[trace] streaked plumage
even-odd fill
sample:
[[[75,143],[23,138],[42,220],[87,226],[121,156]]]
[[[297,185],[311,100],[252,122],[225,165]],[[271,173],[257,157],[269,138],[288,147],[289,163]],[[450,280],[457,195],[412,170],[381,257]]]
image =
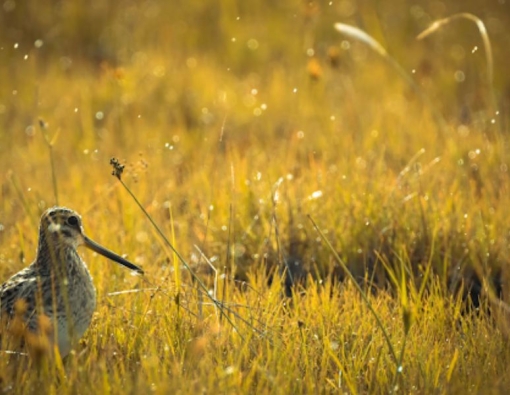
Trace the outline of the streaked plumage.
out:
[[[96,307],[96,291],[88,268],[77,252],[77,247],[83,245],[112,260],[142,274],[142,269],[91,240],[84,233],[81,218],[75,211],[61,207],[54,207],[44,212],[41,218],[37,254],[33,263],[13,276],[0,286],[0,311],[7,316],[8,322],[16,313],[17,300],[22,300],[24,304],[23,319],[29,331],[36,333],[44,329],[39,327],[41,313],[48,317],[53,329],[57,330],[56,337],[61,357],[67,356],[74,342],[82,337],[89,326]]]

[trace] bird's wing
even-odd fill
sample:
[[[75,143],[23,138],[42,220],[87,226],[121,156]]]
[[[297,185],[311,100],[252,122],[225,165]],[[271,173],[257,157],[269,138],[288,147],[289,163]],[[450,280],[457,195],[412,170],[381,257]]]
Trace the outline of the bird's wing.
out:
[[[0,312],[6,312],[10,317],[14,314],[17,300],[24,300],[28,306],[33,305],[38,287],[37,286],[37,278],[31,267],[27,267],[13,276],[0,286]]]

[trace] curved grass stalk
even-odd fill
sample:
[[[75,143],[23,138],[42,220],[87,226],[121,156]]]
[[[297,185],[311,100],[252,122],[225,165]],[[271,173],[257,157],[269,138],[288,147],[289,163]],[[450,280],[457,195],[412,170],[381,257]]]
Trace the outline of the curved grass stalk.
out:
[[[416,83],[400,64],[392,57],[380,43],[367,33],[356,27],[341,23],[335,23],[334,28],[339,32],[368,45],[372,50],[380,55],[397,73],[409,86],[422,101],[430,111],[440,131],[442,136],[446,134],[448,130],[447,124],[443,116],[435,107],[429,98],[421,88]]]
[[[466,13],[458,13],[446,18],[434,21],[430,26],[419,34],[416,38],[420,40],[435,32],[444,26],[455,20],[462,19],[466,19],[475,23],[479,31],[483,43],[487,68],[487,85],[490,93],[490,105],[492,106],[490,118],[499,113],[498,110],[493,82],[494,76],[494,64],[491,44],[487,30],[483,21],[474,14]]]

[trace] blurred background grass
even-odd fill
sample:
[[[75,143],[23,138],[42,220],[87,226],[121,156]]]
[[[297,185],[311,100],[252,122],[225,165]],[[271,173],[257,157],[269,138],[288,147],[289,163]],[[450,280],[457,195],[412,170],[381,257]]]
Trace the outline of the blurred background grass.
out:
[[[212,2],[118,1],[39,2],[6,0],[0,13],[0,274],[5,278],[33,260],[40,211],[58,202],[82,213],[87,234],[145,267],[153,284],[173,295],[177,292],[171,280],[174,256],[159,239],[133,202],[112,176],[108,161],[114,155],[127,164],[124,180],[195,270],[212,274],[195,248],[197,244],[219,271],[246,280],[252,272],[285,271],[286,293],[291,294],[291,283],[345,277],[307,218],[311,214],[356,277],[381,289],[392,283],[389,273],[405,272],[408,279],[419,286],[429,265],[434,269],[430,294],[444,296],[464,283],[474,287],[477,305],[484,276],[492,280],[499,294],[505,283],[504,268],[509,259],[509,229],[507,132],[510,118],[510,77],[506,65],[510,55],[510,5],[505,1],[311,1]],[[447,130],[439,129],[431,111],[385,62],[366,45],[333,30],[336,21],[357,26],[378,40],[422,89],[447,122]],[[481,38],[474,23],[458,19],[420,42],[415,37],[435,20],[461,12],[470,12],[482,19],[490,36],[495,63],[493,87],[487,86],[485,57]],[[135,281],[85,251],[101,297],[105,300],[107,293],[133,287]],[[388,378],[347,376],[360,391],[393,385]],[[129,299],[142,311],[165,309],[166,297],[153,304],[151,291]],[[88,332],[93,351],[83,358],[96,361],[102,327],[95,326]],[[58,191],[54,194],[49,154],[43,134],[53,143]],[[308,370],[312,380],[295,389],[310,390],[316,370]],[[496,94],[497,114],[491,107],[490,88]],[[475,376],[472,388],[480,388],[486,378]],[[311,298],[316,309],[324,307],[319,296]],[[156,355],[165,355],[152,343],[147,346]],[[469,374],[467,367],[459,377],[460,386]],[[504,358],[491,362],[503,370]],[[181,340],[185,334],[177,330],[171,335]],[[485,322],[484,332],[497,331]],[[215,378],[203,386],[215,388]]]

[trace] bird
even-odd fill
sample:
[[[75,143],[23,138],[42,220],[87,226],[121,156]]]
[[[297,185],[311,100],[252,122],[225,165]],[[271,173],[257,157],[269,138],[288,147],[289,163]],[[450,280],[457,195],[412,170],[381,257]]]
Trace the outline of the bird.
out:
[[[76,248],[82,245],[139,274],[145,274],[141,268],[102,246],[86,236],[82,223],[82,218],[77,212],[65,207],[51,207],[42,214],[40,221],[38,245],[35,260],[27,267],[15,274],[0,286],[0,311],[5,325],[15,327],[16,318],[21,318],[24,333],[41,336],[46,335],[53,351],[56,345],[62,359],[69,354],[78,340],[82,337],[90,325],[97,303],[95,286],[87,266],[78,253]],[[52,327],[48,332],[48,321]]]

